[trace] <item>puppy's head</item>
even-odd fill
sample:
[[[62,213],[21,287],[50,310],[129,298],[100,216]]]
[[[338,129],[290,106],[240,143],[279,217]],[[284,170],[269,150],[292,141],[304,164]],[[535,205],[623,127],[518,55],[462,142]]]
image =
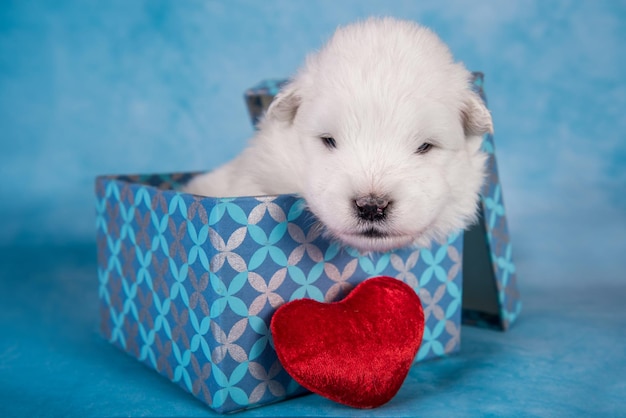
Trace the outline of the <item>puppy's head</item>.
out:
[[[291,131],[302,155],[301,192],[311,210],[321,221],[329,235],[362,251],[384,251],[412,244],[425,246],[475,221],[479,193],[484,175],[485,156],[480,150],[482,135],[492,130],[491,116],[480,99],[470,88],[470,74],[460,63],[455,63],[446,45],[429,30],[409,22],[390,19],[373,19],[339,29],[323,49],[307,59],[307,63],[277,97],[268,111],[266,119]]]

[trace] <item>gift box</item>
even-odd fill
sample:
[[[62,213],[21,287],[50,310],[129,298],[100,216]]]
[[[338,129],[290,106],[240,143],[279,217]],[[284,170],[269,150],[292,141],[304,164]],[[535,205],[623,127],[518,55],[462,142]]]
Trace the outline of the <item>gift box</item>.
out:
[[[301,199],[290,195],[225,199],[196,197],[177,190],[192,174],[148,176],[104,176],[97,179],[98,215],[98,250],[101,309],[101,330],[108,340],[190,392],[217,411],[229,412],[278,400],[306,392],[282,369],[273,349],[269,328],[272,312],[285,301],[307,297],[322,301],[340,300],[356,284],[370,277],[381,275],[394,276],[414,287],[422,299],[426,318],[424,341],[417,355],[418,361],[452,353],[459,349],[462,275],[462,234],[451,236],[448,241],[428,249],[404,249],[388,253],[363,255],[321,237]]]
[[[485,187],[481,210],[481,222],[466,234],[458,233],[429,248],[407,248],[386,253],[361,255],[356,251],[324,239],[300,197],[291,195],[227,198],[198,197],[182,192],[181,187],[197,173],[101,176],[96,179],[98,266],[101,330],[106,339],[186,390],[216,411],[232,412],[306,393],[283,369],[273,348],[269,327],[273,312],[284,302],[304,297],[333,302],[342,298],[359,282],[378,275],[394,276],[412,286],[422,299],[426,321],[423,341],[415,360],[421,361],[448,355],[460,349],[461,312],[472,323],[508,328],[519,312],[519,300],[515,284],[515,275],[495,164],[495,157],[492,151],[489,185]],[[270,103],[260,95],[273,96],[277,90],[267,89],[246,94],[252,113],[256,102],[262,109]],[[467,300],[466,274],[473,276],[473,286],[490,286],[486,294],[479,289]],[[482,248],[469,259],[464,245],[470,243]],[[493,139],[488,137],[485,147],[493,149]]]

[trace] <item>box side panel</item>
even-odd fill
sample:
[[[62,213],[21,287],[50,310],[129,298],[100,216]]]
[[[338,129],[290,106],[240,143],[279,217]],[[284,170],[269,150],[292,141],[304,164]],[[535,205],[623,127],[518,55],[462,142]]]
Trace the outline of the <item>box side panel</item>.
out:
[[[517,277],[515,265],[513,258],[513,251],[507,221],[502,188],[499,177],[495,148],[494,135],[486,134],[483,141],[483,151],[488,154],[487,180],[481,194],[481,204],[484,217],[486,238],[489,246],[489,253],[498,292],[499,315],[500,325],[505,331],[516,320],[521,311],[522,305],[517,283]],[[483,87],[483,75],[475,72],[474,87],[486,104],[486,97]]]
[[[383,275],[395,277],[411,285],[421,297],[426,315],[426,328],[424,341],[417,357],[419,361],[449,354],[459,350],[462,276],[462,235],[451,237],[450,241],[429,249],[408,249],[386,254],[361,255],[352,249],[343,248],[323,238],[310,214],[304,210],[303,200],[288,196],[252,199],[222,199],[208,217],[209,231],[208,239],[217,251],[210,263],[210,277],[207,289],[217,295],[214,305],[210,307],[211,328],[210,345],[215,344],[212,360],[219,396],[214,397],[215,407],[224,412],[275,401],[283,397],[302,393],[302,389],[283,370],[271,345],[269,327],[273,311],[283,303],[300,298],[309,298],[328,302],[343,299],[355,285],[368,278]],[[238,388],[231,388],[234,381]]]
[[[485,218],[485,229],[489,246],[489,252],[493,270],[495,275],[498,292],[498,302],[500,306],[500,321],[503,329],[508,329],[520,314],[522,305],[517,283],[517,275],[514,261],[512,244],[510,237],[503,198],[502,188],[499,179],[492,134],[485,138],[484,147],[490,154],[489,161],[488,181],[484,188],[481,202]]]
[[[101,330],[106,339],[190,392],[208,404],[212,404],[211,391],[207,386],[207,379],[211,369],[205,358],[198,358],[188,350],[191,342],[187,336],[192,334],[188,311],[185,306],[188,293],[181,284],[186,273],[181,248],[189,245],[185,242],[187,221],[180,211],[181,205],[176,193],[112,178],[98,178],[96,187],[98,219],[98,229],[97,233],[101,308]]]

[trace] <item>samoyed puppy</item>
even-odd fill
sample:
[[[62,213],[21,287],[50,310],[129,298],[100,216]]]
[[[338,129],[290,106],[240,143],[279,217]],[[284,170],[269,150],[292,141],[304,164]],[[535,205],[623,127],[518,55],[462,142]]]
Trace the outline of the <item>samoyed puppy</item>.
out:
[[[470,88],[470,73],[461,63],[455,62],[448,47],[430,30],[412,22],[387,18],[373,18],[368,20],[339,28],[323,48],[307,57],[305,64],[281,90],[268,109],[248,147],[232,161],[210,172],[195,177],[186,187],[187,192],[199,195],[221,197],[268,195],[293,193],[301,195],[329,237],[363,252],[386,251],[410,245],[426,246],[470,225],[476,220],[479,195],[485,174],[486,155],[481,152],[482,136],[492,130],[492,119],[481,99]]]

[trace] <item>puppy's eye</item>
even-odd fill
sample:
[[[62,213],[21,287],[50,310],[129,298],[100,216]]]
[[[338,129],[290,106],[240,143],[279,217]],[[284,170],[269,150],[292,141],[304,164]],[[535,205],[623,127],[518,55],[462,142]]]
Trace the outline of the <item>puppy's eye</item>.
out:
[[[333,149],[337,147],[336,142],[334,138],[329,136],[322,136],[320,138],[324,144],[328,149]]]
[[[418,148],[415,153],[418,154],[424,154],[428,152],[433,146],[431,143],[425,142],[419,147]]]

